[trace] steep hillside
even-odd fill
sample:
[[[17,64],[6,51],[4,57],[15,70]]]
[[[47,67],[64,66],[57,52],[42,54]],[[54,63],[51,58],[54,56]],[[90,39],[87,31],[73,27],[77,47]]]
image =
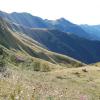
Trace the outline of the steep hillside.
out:
[[[63,54],[74,58],[75,59],[79,60],[85,63],[94,63],[100,61],[100,55],[99,57],[100,47],[100,42],[98,41],[93,41],[93,39],[91,38],[93,37],[96,38],[93,34],[92,37],[91,36],[90,34],[88,35],[89,34],[83,33],[86,31],[84,31],[78,26],[68,21],[63,18],[59,19],[55,21],[44,20],[40,18],[33,16],[27,13],[15,13],[7,14],[9,13],[0,12],[0,16],[4,16],[3,17],[6,21],[7,19],[9,30],[13,32],[11,33],[17,33],[17,37],[25,42],[26,43],[23,43],[29,47],[29,50],[28,50],[24,48],[26,50],[30,53],[36,57],[42,58],[38,55],[40,55],[40,53],[39,51],[37,56],[37,52],[39,49],[37,51],[34,51],[34,55],[31,51],[29,43],[30,45],[31,43],[31,47],[33,44],[35,44],[33,47],[34,49],[41,47],[45,49],[47,49],[57,53]],[[87,37],[87,39],[89,35],[92,40],[86,39],[83,37]],[[25,20],[22,20],[20,19],[22,18]],[[80,38],[78,35],[78,34],[81,36]],[[42,26],[40,27],[40,23]],[[28,38],[28,42],[27,40],[26,38]],[[39,27],[40,28],[37,28],[35,27]],[[23,21],[24,21],[26,22],[24,23]],[[35,24],[37,26],[34,26]],[[68,31],[68,32],[65,31],[69,30]],[[35,48],[34,47],[34,46],[37,47]],[[45,26],[46,24],[46,28]],[[45,55],[44,53],[43,55]],[[13,16],[15,17],[12,17]],[[63,31],[65,32],[62,32]],[[27,37],[28,36],[30,37]],[[37,46],[38,44],[38,47]]]
[[[100,55],[99,57],[100,47],[100,42],[96,41],[94,41],[83,39],[73,35],[69,35],[63,32],[56,30],[36,29],[31,29],[34,31],[30,34],[28,35],[34,39],[47,47],[48,49],[53,51],[56,52],[66,55],[70,56],[83,62],[87,63],[91,63],[95,62],[100,61]]]
[[[26,99],[33,100],[37,100],[35,99],[42,100],[47,100],[51,99],[62,100],[82,100],[80,99],[87,100],[99,100],[100,86],[100,68],[95,66],[85,66],[78,68],[74,68],[77,67],[79,66],[75,65],[72,66],[73,68],[68,68],[47,62],[43,60],[37,59],[29,56],[25,54],[20,51],[15,52],[11,50],[7,50],[6,48],[1,49],[2,47],[0,46],[0,99],[3,100],[17,100],[15,99],[22,100],[28,100]],[[2,57],[2,61],[1,59]]]
[[[14,24],[9,23],[12,25],[10,25],[10,29],[12,29],[12,31],[22,33],[27,35],[32,38],[36,41],[38,41],[38,43],[41,43],[43,48],[45,48],[52,51],[62,54],[70,56],[83,62],[88,63],[98,62],[100,59],[99,52],[100,46],[100,42],[98,41],[93,41],[85,39],[80,38],[72,34],[67,33],[52,29],[51,31],[51,29],[41,28],[43,29],[39,28],[31,28],[31,29],[29,28]]]
[[[36,58],[46,60],[44,61],[48,61],[54,64],[62,65],[66,66],[66,64],[73,66],[74,64],[81,63],[69,57],[55,53],[49,51],[43,48],[46,48],[41,44],[37,42],[34,40],[33,40],[24,34],[23,36],[23,33],[21,33],[15,32],[10,29],[11,25],[6,21],[4,19],[0,18],[0,44],[10,50],[14,50],[13,49],[17,52],[20,51],[29,56],[29,55]]]

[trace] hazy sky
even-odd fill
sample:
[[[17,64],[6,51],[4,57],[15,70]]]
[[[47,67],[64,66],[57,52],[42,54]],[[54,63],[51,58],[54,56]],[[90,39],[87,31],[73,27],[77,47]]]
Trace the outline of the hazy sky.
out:
[[[45,18],[50,19],[57,19],[61,17],[63,17],[69,20],[70,21],[71,21],[78,24],[100,24],[100,0],[0,0],[0,10],[7,12],[28,12],[36,16],[39,16],[45,19]]]

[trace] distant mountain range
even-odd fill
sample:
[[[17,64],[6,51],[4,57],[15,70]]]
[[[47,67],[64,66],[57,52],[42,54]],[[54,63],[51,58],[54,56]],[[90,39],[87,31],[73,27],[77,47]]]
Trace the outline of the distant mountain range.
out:
[[[57,58],[58,56],[57,55],[61,54],[72,57],[73,58],[85,63],[92,63],[100,61],[100,43],[99,39],[100,39],[99,29],[100,25],[96,26],[78,25],[74,24],[70,22],[63,18],[62,18],[55,20],[49,20],[45,19],[45,20],[41,18],[36,16],[32,16],[31,14],[25,13],[16,13],[16,12],[9,14],[1,11],[0,14],[0,44],[4,46],[9,49],[14,48],[14,49],[23,50],[32,56],[38,58],[50,61],[51,62],[55,61],[58,62]],[[51,55],[51,53],[49,54],[50,51],[56,52]],[[60,54],[55,54],[55,53],[59,53]]]
[[[29,28],[42,28],[55,29],[59,30],[63,32],[69,32],[70,34],[74,34],[80,37],[88,38],[92,37],[88,35],[91,35],[89,34],[80,27],[78,25],[74,24],[63,18],[62,18],[55,20],[46,20],[48,19],[43,20],[42,18],[35,16],[30,15],[32,14],[26,13],[16,13],[16,12],[9,14],[4,12],[0,12],[0,16],[12,22],[16,23],[20,25],[25,26]]]
[[[93,40],[97,40],[100,41],[100,25],[80,25],[81,28],[85,30],[85,31],[91,35],[91,39]]]

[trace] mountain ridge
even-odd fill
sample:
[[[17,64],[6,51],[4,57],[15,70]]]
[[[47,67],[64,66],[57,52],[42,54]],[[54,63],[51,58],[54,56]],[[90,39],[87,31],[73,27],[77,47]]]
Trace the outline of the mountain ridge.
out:
[[[27,13],[23,12],[25,13],[16,13],[18,12],[10,13],[6,13],[2,12],[5,14],[1,14],[3,13],[1,12],[0,16],[5,18],[11,21],[21,25],[26,26],[30,28],[42,28],[55,29],[65,32],[67,32],[77,35],[77,36],[87,38],[87,34],[89,38],[89,34],[85,32],[82,28],[77,25],[70,22],[64,18],[60,18],[56,20],[46,20],[36,16],[30,15],[32,14]]]
[[[80,37],[75,34],[73,34],[69,32],[64,32],[58,29],[54,28],[40,28],[33,27],[31,28],[21,24],[16,23],[10,20],[8,20],[4,17],[0,17],[0,100],[38,100],[49,100],[53,99],[60,100],[91,100],[99,100],[100,96],[99,94],[100,92],[100,63],[92,64],[90,64],[96,62],[100,61],[100,41],[92,40]],[[38,21],[36,26],[41,25]],[[64,19],[61,19],[60,22],[64,21]],[[57,27],[59,22],[60,21],[57,21]],[[22,18],[25,20],[22,15],[21,19]],[[26,24],[28,25],[30,22]],[[18,22],[18,17],[17,20]],[[67,23],[66,21],[65,24]]]
[[[1,45],[12,51],[12,49],[15,49],[15,51],[19,51],[28,55],[28,56],[30,55],[31,57],[35,57],[35,58],[50,62],[51,63],[55,64],[57,63],[58,65],[63,64],[65,67],[69,62],[69,64],[73,63],[72,65],[76,63],[82,63],[78,61],[73,59],[74,58],[71,58],[67,56],[62,55],[49,51],[41,44],[27,36],[20,32],[21,33],[15,32],[12,30],[11,31],[11,27],[8,22],[7,22],[2,18],[0,18],[0,45]],[[64,61],[65,59],[65,63]]]
[[[78,32],[80,33],[81,37],[78,36],[76,32],[75,34],[68,32],[64,32],[59,29],[60,28],[55,28],[56,26],[54,26],[53,27],[53,28],[35,27],[28,27],[24,25],[24,26],[21,24],[13,22],[14,18],[12,19],[7,15],[5,15],[4,20],[7,20],[8,24],[10,30],[12,30],[12,34],[14,32],[20,35],[20,39],[22,34],[24,37],[27,36],[32,39],[34,40],[35,45],[41,46],[42,48],[58,53],[69,56],[73,58],[81,61],[85,63],[91,63],[98,62],[100,60],[99,53],[100,45],[99,41],[92,40],[88,39],[88,36],[86,33],[84,36],[82,34],[84,33]],[[55,25],[57,23],[57,27],[60,25],[65,27],[69,27],[71,25],[72,28],[74,24],[70,22],[63,18],[60,18],[62,19],[58,19],[55,23],[55,21],[50,21],[50,24],[51,22]],[[32,17],[31,18],[32,18],[36,21],[35,22],[33,21],[32,23],[40,23],[35,25],[41,25],[41,21],[40,21],[41,19],[44,24],[46,22],[40,18],[36,17],[36,20]],[[13,13],[14,15],[19,14],[17,15],[22,17],[21,18],[25,17],[25,18],[27,17],[25,13]],[[31,16],[31,15],[28,14],[28,16]],[[85,35],[87,38],[84,38]],[[23,40],[26,42],[26,40],[24,39]],[[31,22],[27,19],[29,22],[29,23]],[[18,16],[17,21],[19,18]],[[38,19],[40,20],[37,21],[37,19]],[[47,20],[45,21],[49,21],[50,20]],[[1,15],[0,15],[1,17],[3,16]],[[67,26],[65,25],[68,24]],[[76,24],[75,27],[77,26]],[[4,14],[6,14],[5,12]],[[48,26],[51,27],[52,26]],[[28,18],[30,19],[29,17]],[[76,31],[76,28],[75,29]],[[28,41],[27,42],[28,44]]]

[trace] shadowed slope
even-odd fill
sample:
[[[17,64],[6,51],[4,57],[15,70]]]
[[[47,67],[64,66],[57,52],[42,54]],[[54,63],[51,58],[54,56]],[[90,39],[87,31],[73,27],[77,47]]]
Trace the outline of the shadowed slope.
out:
[[[11,29],[15,32],[17,32],[25,34],[37,41],[37,42],[42,44],[42,47],[55,52],[66,55],[70,56],[83,62],[87,63],[91,63],[96,62],[100,60],[99,54],[100,46],[100,42],[98,41],[93,41],[81,38],[78,37],[72,34],[67,33],[59,31],[60,30],[54,30],[43,28],[31,28],[31,29],[29,28],[14,24],[11,24]]]
[[[25,53],[29,56],[29,55],[37,58],[45,60],[51,62],[55,64],[65,64],[63,65],[69,64],[73,65],[77,63],[81,63],[73,59],[66,56],[65,56],[51,52],[43,48],[43,45],[42,45],[34,40],[33,40],[27,36],[22,33],[15,32],[10,29],[11,26],[10,25],[8,22],[1,18],[0,19],[0,44],[11,50],[12,49],[19,50]]]

